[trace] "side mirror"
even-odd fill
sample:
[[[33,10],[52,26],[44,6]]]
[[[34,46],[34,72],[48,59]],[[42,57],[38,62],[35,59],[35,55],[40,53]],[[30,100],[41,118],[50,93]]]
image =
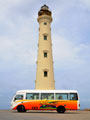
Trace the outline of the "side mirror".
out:
[[[16,101],[16,98],[14,98],[14,101]]]

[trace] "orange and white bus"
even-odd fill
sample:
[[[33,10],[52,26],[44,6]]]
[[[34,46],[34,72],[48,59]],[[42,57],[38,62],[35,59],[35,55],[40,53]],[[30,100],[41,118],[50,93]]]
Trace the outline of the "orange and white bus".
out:
[[[11,109],[13,110],[17,110],[19,112],[26,112],[28,110],[57,110],[58,113],[63,113],[67,110],[76,110],[80,109],[79,96],[77,91],[75,90],[19,90],[21,91],[17,91],[15,96],[13,98],[11,102]]]

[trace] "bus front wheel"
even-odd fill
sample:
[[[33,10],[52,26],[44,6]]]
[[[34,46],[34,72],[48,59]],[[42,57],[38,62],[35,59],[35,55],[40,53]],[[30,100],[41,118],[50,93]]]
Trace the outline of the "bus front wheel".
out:
[[[64,113],[65,111],[65,107],[64,106],[61,106],[57,107],[57,112],[60,113]]]
[[[20,112],[26,112],[25,107],[23,105],[19,105],[17,108],[17,111]]]

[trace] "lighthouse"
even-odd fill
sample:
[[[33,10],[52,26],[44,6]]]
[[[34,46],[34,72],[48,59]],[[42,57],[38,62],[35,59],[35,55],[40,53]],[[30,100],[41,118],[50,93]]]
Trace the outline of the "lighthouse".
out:
[[[48,6],[44,5],[43,5],[39,11],[38,13],[38,17],[37,20],[39,24],[39,34],[38,49],[38,56],[36,64],[37,63],[36,77],[35,84],[35,89],[38,90],[54,90],[55,88],[54,72],[53,67],[53,63],[52,48],[51,33],[51,28],[52,16],[52,12],[50,11]]]

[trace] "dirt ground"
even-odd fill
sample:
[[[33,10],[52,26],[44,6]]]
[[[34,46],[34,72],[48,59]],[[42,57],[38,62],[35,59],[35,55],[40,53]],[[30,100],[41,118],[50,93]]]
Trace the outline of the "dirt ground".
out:
[[[90,120],[90,111],[67,111],[63,114],[60,114],[55,111],[51,112],[52,111],[29,111],[25,113],[19,113],[15,111],[9,110],[0,110],[0,120]]]

